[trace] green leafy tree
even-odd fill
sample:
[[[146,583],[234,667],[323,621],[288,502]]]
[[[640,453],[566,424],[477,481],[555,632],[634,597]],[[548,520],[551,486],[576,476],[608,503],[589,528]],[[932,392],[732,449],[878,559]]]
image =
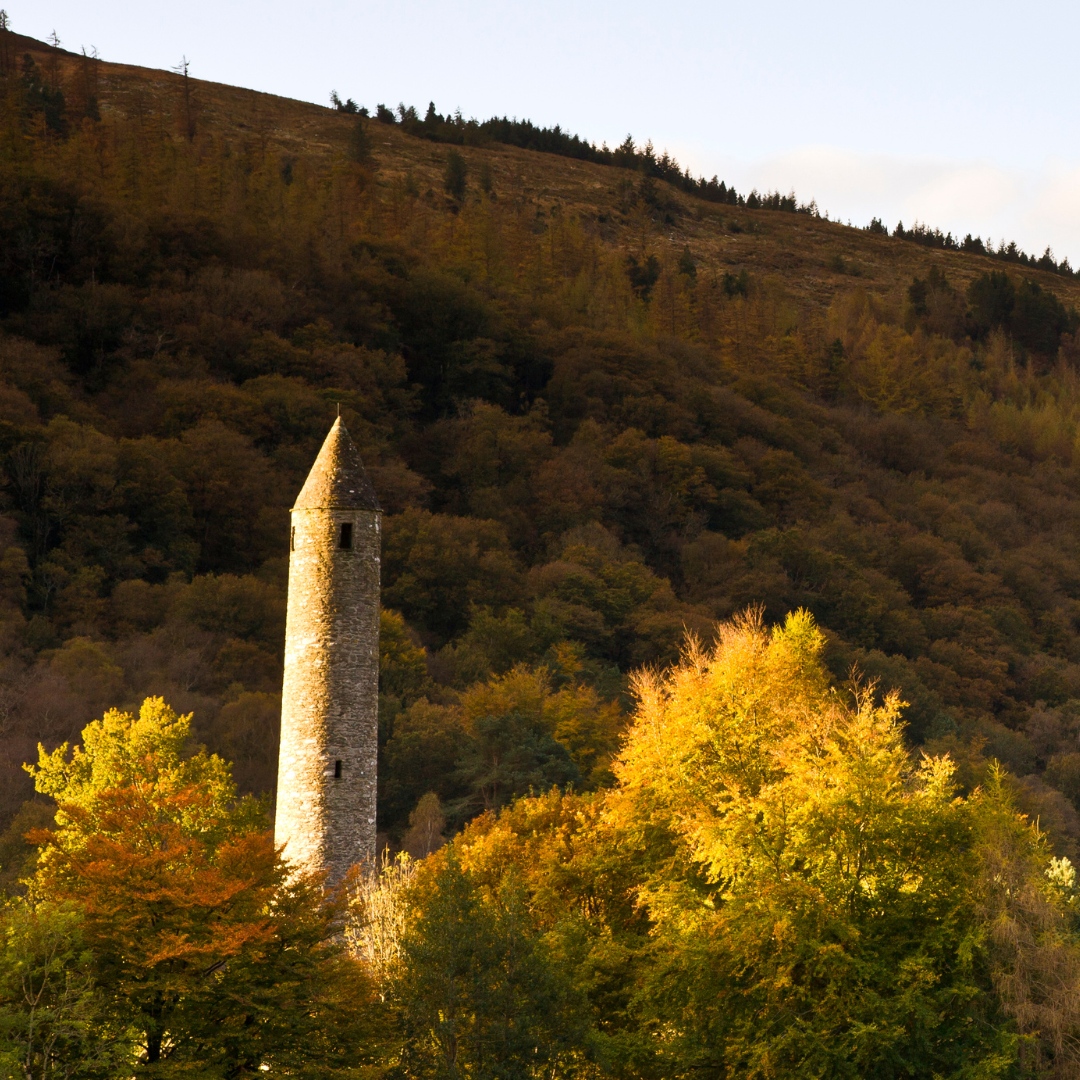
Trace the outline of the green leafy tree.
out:
[[[565,1075],[581,1053],[582,1018],[575,1009],[576,995],[565,970],[561,970],[530,921],[524,891],[508,876],[494,891],[480,887],[452,854],[445,858],[437,855],[438,872],[421,872],[409,895],[417,911],[401,938],[401,963],[390,996],[400,1016],[405,1040],[402,1065],[408,1077],[513,1080]]]
[[[522,590],[520,565],[508,541],[504,528],[496,522],[445,515],[412,508],[386,522],[383,552],[385,602],[400,611],[410,623],[440,642],[466,628],[471,603],[500,608],[520,597]]]
[[[425,650],[414,641],[402,616],[396,612],[383,608],[380,613],[380,693],[391,696],[407,705],[417,698],[429,682]]]
[[[0,917],[0,1068],[5,1076],[62,1080],[113,1076],[125,1067],[126,1031],[122,1018],[118,1025],[108,1019],[104,996],[95,986],[92,956],[86,945],[79,913],[75,907],[43,900],[10,901]]]

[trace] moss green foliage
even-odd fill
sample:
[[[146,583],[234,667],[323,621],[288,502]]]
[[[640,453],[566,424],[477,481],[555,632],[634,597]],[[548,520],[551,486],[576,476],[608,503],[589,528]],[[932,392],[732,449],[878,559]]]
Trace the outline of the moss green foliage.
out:
[[[402,1072],[409,1077],[442,1077],[464,1075],[487,1078],[574,1074],[574,1065],[587,1068],[581,1048],[584,1023],[582,995],[573,986],[571,970],[561,966],[531,922],[526,893],[509,875],[495,889],[483,890],[451,853],[437,874],[423,884],[423,906],[402,936],[398,977],[392,982],[391,999],[403,1024]]]
[[[101,1038],[100,1024],[105,1000],[93,981],[91,956],[81,929],[79,911],[71,906],[44,901],[8,904],[2,916],[3,951],[0,955],[0,1067],[6,1076],[106,1077],[124,1065],[123,1049]]]

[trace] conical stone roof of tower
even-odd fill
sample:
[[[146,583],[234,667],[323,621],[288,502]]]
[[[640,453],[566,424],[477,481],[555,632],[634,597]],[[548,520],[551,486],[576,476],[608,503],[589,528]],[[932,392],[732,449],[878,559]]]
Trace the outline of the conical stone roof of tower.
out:
[[[294,509],[353,509],[381,512],[375,491],[368,478],[357,450],[339,415],[328,434],[295,504]]]

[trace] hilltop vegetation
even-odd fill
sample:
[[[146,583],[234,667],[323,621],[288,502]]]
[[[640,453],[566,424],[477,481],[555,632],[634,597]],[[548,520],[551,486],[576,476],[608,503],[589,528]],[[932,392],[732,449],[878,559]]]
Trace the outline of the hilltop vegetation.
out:
[[[422,796],[434,791],[453,824],[545,783],[602,785],[624,721],[626,675],[640,665],[674,660],[686,628],[708,637],[715,620],[759,603],[770,620],[803,605],[826,629],[830,670],[845,679],[853,666],[903,694],[911,743],[953,750],[970,785],[993,756],[1022,778],[1019,796],[1070,853],[1080,833],[1078,714],[1075,285],[1058,275],[1012,275],[990,261],[796,215],[701,202],[644,173],[493,145],[446,149],[376,121],[65,54],[5,35],[0,292],[4,493],[2,575],[7,761],[70,736],[107,706],[161,693],[194,715],[199,737],[234,760],[243,789],[272,790],[288,508],[339,402],[387,510],[384,565],[383,829],[399,843]],[[9,772],[8,816],[28,793]]]
[[[658,155],[650,139],[644,146],[636,145],[631,135],[612,150],[563,131],[560,125],[544,129],[527,120],[494,117],[484,122],[465,120],[461,113],[443,116],[431,101],[422,120],[416,108],[399,104],[396,111],[381,103],[376,107],[375,118],[383,124],[399,124],[406,133],[436,142],[480,146],[497,143],[633,170],[643,175],[643,192],[655,199],[655,185],[648,182],[660,180],[707,201],[756,210],[762,209],[821,216],[815,200],[801,204],[793,193],[760,193],[755,189],[744,196],[714,175],[709,181],[683,168],[666,150]],[[1048,247],[1038,259],[1019,248],[1014,242],[999,241],[998,248],[969,233],[961,240],[919,222],[907,230],[899,221],[892,235],[929,247],[988,255],[1004,261],[1067,276],[1076,275],[1066,258],[1058,262]],[[371,111],[349,98],[343,102],[335,90],[330,101],[337,111],[367,119]],[[889,235],[889,229],[876,217],[866,228],[877,235]],[[353,155],[367,145],[366,136],[353,135]]]

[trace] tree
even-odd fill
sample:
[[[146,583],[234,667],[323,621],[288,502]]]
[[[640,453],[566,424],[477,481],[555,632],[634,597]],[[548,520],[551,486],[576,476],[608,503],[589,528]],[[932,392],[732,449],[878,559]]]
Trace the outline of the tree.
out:
[[[968,288],[967,296],[970,308],[973,330],[976,335],[984,335],[993,329],[1008,326],[1016,300],[1016,290],[1012,279],[1003,271],[991,271],[976,278]]]
[[[355,115],[359,114],[366,116],[368,110],[362,109],[351,97],[342,102],[336,90],[332,90],[330,96],[331,105],[337,111]]]
[[[384,607],[380,612],[379,655],[379,689],[381,695],[394,698],[396,702],[406,706],[418,698],[430,683],[427,668],[426,652],[413,638],[404,619],[400,614]]]
[[[402,612],[410,623],[439,642],[467,627],[470,603],[501,607],[521,596],[520,570],[502,526],[492,521],[435,514],[411,508],[386,522],[383,551],[384,579],[384,602]]]
[[[467,738],[458,756],[456,775],[467,791],[461,810],[466,817],[483,810],[496,810],[531,789],[542,792],[553,786],[580,783],[581,776],[566,747],[556,739],[546,673],[519,666],[507,674],[475,687],[463,695],[462,706]]]
[[[190,717],[178,716],[160,699],[146,699],[137,717],[113,710],[84,729],[82,746],[40,752],[38,766],[30,768],[38,790],[57,800],[56,828],[39,834],[42,850],[33,885],[35,893],[76,911],[93,958],[92,975],[106,1002],[105,1014],[113,1030],[127,1032],[135,1059],[145,1067],[196,1062],[213,1075],[244,1076],[262,1066],[334,1068],[357,1060],[367,1039],[342,1030],[363,1020],[363,1008],[341,1009],[341,992],[362,1004],[367,993],[362,975],[333,943],[339,909],[324,897],[319,882],[290,876],[264,827],[261,805],[249,798],[238,800],[227,764],[202,750],[189,754]]]
[[[453,199],[460,203],[465,197],[467,186],[468,166],[464,157],[457,150],[451,149],[448,154],[443,176],[444,188]]]
[[[193,142],[196,134],[196,123],[192,89],[189,73],[189,62],[184,55],[181,62],[172,69],[182,77],[182,98],[184,121],[184,133],[189,143]]]
[[[465,740],[461,718],[457,709],[422,698],[394,717],[394,732],[386,744],[379,763],[379,812],[380,828],[404,828],[412,811],[427,792],[434,792],[443,803],[463,796],[462,784],[455,775],[454,766]]]
[[[367,122],[364,116],[357,116],[349,136],[348,149],[347,153],[350,160],[357,164],[364,165],[370,164],[372,159],[372,148],[371,139],[367,129]],[[351,110],[347,109],[342,110],[356,112],[355,108]]]
[[[6,10],[0,8],[0,77],[6,77],[11,73],[14,67],[14,58],[10,40],[11,30],[10,18]]]
[[[29,53],[23,55],[21,79],[21,88],[25,112],[32,116],[40,115],[45,131],[62,137],[67,133],[66,106],[65,96],[56,79],[43,80],[39,69]],[[0,41],[0,46],[7,43]]]
[[[498,816],[484,815],[425,866],[427,886],[414,894],[418,926],[444,925],[408,957],[441,1017],[464,1015],[462,987],[474,985],[464,941],[479,941],[477,906],[507,888],[523,890],[527,934],[539,935],[586,997],[589,1033],[584,1040],[595,1064],[616,1075],[790,1077],[1015,1076],[1022,1030],[1048,1028],[1040,1043],[1048,1061],[1071,1062],[1070,1051],[1052,1050],[1075,1033],[1076,943],[1069,922],[1078,903],[1072,866],[1047,856],[1026,824],[994,797],[957,798],[947,758],[912,760],[902,744],[897,694],[878,699],[872,688],[836,691],[821,664],[823,637],[802,611],[769,631],[753,613],[723,627],[715,648],[689,643],[683,661],[667,673],[636,677],[637,713],[616,767],[617,786],[590,798],[553,792],[517,801]],[[428,1023],[425,1045],[446,1048],[454,1020],[440,1031]]]
[[[414,858],[423,858],[439,848],[444,841],[443,832],[446,826],[446,820],[438,795],[431,791],[422,796],[416,807],[409,815],[409,828],[403,838],[403,844],[407,852]]]
[[[697,264],[688,245],[685,245],[678,262],[678,272],[692,281],[696,280],[697,268]]]
[[[510,874],[496,889],[483,889],[452,854],[433,857],[439,865],[430,872],[421,871],[410,892],[415,912],[401,938],[401,965],[390,996],[400,1015],[404,1037],[403,1066],[408,1077],[454,1078],[466,1076],[481,1080],[520,1080],[558,1075],[581,1053],[582,1017],[567,971],[560,968],[531,923],[524,891]]]
[[[1025,279],[1016,291],[1015,305],[1011,314],[1011,329],[1017,340],[1023,347],[1046,358],[1056,358],[1062,334],[1075,332],[1079,321],[1075,309],[1067,310],[1061,300],[1053,293],[1042,288],[1038,283]]]
[[[627,276],[634,291],[643,300],[647,301],[650,297],[652,288],[659,279],[661,270],[658,258],[650,253],[645,259],[644,263],[639,263],[637,258],[631,254],[626,257]]]
[[[830,687],[820,661],[824,640],[808,615],[800,611],[769,632],[753,614],[723,628],[715,650],[690,645],[685,660],[665,677],[645,673],[636,679],[639,712],[617,769],[619,784],[607,811],[620,832],[667,831],[675,860],[657,865],[638,892],[654,923],[659,959],[648,990],[657,1022],[672,1030],[677,1071],[720,1067],[745,1076],[854,1076],[961,1075],[1008,1075],[1018,1046],[997,1006],[972,900],[978,872],[973,811],[955,796],[949,760],[928,758],[915,767],[903,747],[896,693],[876,705],[872,689],[858,688],[850,702]]]
[[[1067,858],[1054,858],[1045,835],[1024,815],[1017,811],[1009,777],[999,765],[992,766],[986,785],[975,795],[979,873],[976,900],[990,943],[994,982],[1004,1006],[1023,1036],[1021,1060],[1033,1075],[1064,1078],[1074,1076],[1080,1066],[1080,943],[1077,932],[1080,901],[1075,869]]]
[[[5,1076],[62,1080],[74,1078],[108,1077],[124,1067],[125,1033],[122,1022],[118,1030],[107,1022],[104,997],[94,985],[92,957],[84,939],[79,912],[72,906],[44,900],[10,901],[0,917],[0,1068]]]

